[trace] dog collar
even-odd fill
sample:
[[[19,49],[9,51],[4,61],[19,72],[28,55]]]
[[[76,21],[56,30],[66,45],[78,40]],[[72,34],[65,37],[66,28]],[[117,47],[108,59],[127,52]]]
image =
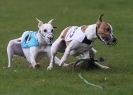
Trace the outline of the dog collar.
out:
[[[103,42],[103,41],[97,32],[97,26],[96,29],[96,35],[99,40]]]

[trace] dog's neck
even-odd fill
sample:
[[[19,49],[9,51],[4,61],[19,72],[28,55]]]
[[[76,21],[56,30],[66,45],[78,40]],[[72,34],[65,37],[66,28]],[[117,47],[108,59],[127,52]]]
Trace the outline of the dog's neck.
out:
[[[45,40],[39,32],[39,30],[36,35],[37,38],[40,45],[41,46],[46,46],[47,44]]]
[[[85,31],[86,32],[84,32],[87,38],[88,39],[93,41],[93,40],[97,38],[96,32],[97,32],[96,26],[97,28],[96,24],[91,24],[93,25],[88,25],[88,26]]]

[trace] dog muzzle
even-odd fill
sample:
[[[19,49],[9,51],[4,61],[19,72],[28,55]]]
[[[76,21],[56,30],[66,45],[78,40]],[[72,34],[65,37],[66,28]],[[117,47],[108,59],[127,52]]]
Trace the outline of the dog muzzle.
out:
[[[52,45],[54,37],[53,33],[49,33],[45,34],[45,35],[41,33],[41,35],[46,43],[49,45]]]
[[[112,46],[117,44],[117,40],[115,36],[111,35],[111,36],[102,37],[100,34],[97,34],[98,38],[105,44],[111,46]]]
[[[46,34],[45,38],[46,42],[48,45],[52,45],[54,37],[52,33],[47,33],[49,34]]]

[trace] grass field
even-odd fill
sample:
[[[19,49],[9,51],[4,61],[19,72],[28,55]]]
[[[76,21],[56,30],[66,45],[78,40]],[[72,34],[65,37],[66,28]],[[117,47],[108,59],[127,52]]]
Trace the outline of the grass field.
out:
[[[133,51],[132,53],[133,45],[132,43],[133,39],[133,26],[133,5],[132,7],[133,1],[131,0],[72,0],[0,0],[0,60],[0,95],[133,95],[133,62],[132,64],[133,58]],[[69,25],[79,25],[95,23],[97,18],[103,12],[105,15],[104,19],[111,23],[114,29],[114,32],[118,39],[118,43],[117,46],[110,48],[104,45],[100,41],[96,40],[95,47],[98,51],[97,56],[101,56],[105,58],[105,62],[113,67],[109,70],[100,70],[96,69],[87,71],[81,71],[82,75],[90,82],[103,86],[105,86],[103,90],[85,84],[78,76],[79,72],[74,72],[69,68],[65,69],[57,67],[51,71],[47,71],[46,69],[49,63],[45,57],[45,63],[42,59],[42,64],[45,64],[41,69],[33,70],[29,68],[24,58],[19,57],[15,57],[13,67],[10,69],[3,69],[3,67],[7,66],[7,61],[6,48],[8,41],[15,38],[20,36],[26,30],[37,30],[37,23],[35,19],[36,17],[46,22],[53,18],[55,18],[54,25],[58,27],[55,31],[55,37],[56,39],[62,29]],[[74,59],[69,58],[69,63]]]

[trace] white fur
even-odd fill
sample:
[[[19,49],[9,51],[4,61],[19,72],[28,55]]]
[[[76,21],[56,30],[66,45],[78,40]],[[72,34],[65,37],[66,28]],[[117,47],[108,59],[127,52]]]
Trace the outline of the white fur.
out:
[[[12,60],[14,55],[17,55],[25,57],[30,64],[31,62],[32,67],[35,68],[35,67],[38,63],[36,61],[36,57],[37,57],[39,53],[45,53],[49,59],[50,61],[51,55],[51,46],[47,44],[49,44],[51,42],[48,40],[53,38],[53,34],[52,36],[53,33],[51,32],[53,28],[52,23],[53,20],[51,20],[47,23],[44,23],[38,19],[37,19],[39,23],[38,22],[38,27],[39,29],[37,33],[37,36],[36,36],[38,40],[39,44],[39,46],[38,47],[22,48],[21,45],[20,38],[11,40],[11,42],[10,40],[7,47],[8,63],[8,68],[11,67]],[[61,61],[56,57],[55,59],[55,63],[57,63],[57,64]],[[23,35],[27,32],[24,32],[22,36],[23,38]],[[46,30],[46,32],[43,31]]]

